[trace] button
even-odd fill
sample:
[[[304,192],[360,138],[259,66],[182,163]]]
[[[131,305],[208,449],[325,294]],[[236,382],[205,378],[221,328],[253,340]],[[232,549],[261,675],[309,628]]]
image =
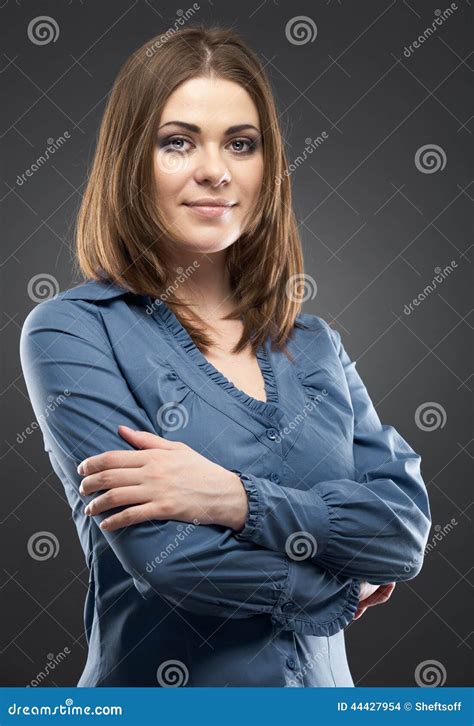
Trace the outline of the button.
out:
[[[277,431],[274,429],[268,429],[266,432],[267,439],[274,440],[277,438]]]
[[[171,380],[175,380],[177,379],[177,375],[174,371],[170,371],[169,376],[169,377]]]
[[[287,667],[291,670],[294,670],[296,666],[296,662],[292,657],[288,657],[286,660]]]
[[[284,612],[289,612],[293,610],[294,606],[292,602],[288,601],[281,606],[281,610]]]
[[[269,477],[271,481],[275,482],[276,483],[280,482],[280,478],[279,477],[276,473],[272,472]]]

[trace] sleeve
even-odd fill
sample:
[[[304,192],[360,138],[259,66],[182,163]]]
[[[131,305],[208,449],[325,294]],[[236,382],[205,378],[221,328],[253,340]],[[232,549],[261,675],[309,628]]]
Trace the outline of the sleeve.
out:
[[[352,403],[354,418],[353,452],[356,478],[315,482],[309,489],[303,490],[286,487],[248,472],[237,471],[247,492],[250,511],[243,529],[234,535],[239,541],[250,541],[276,551],[293,553],[295,559],[312,561],[334,574],[364,579],[375,585],[413,579],[420,571],[431,522],[428,494],[420,472],[421,459],[393,427],[381,423],[364,384],[342,343],[340,334],[326,324],[345,373]]]
[[[238,542],[230,529],[214,525],[198,525],[179,544],[159,567],[147,567],[176,535],[176,521],[145,522],[107,533],[97,525],[110,514],[110,510],[93,517],[90,526],[97,526],[98,535],[105,538],[140,594],[146,599],[158,596],[190,612],[229,618],[244,618],[266,613],[283,629],[315,635],[331,635],[345,627],[352,619],[357,608],[360,586],[359,580],[335,577],[311,563],[293,561],[285,555],[248,542]],[[70,503],[81,516],[85,504],[98,494],[83,496],[78,492],[81,479],[76,466],[85,458],[108,450],[134,449],[118,435],[117,426],[123,424],[139,430],[156,432],[147,414],[137,403],[115,360],[102,324],[89,305],[85,309],[72,302],[55,298],[41,303],[28,315],[21,332],[20,357],[28,392],[53,468],[63,483]]]

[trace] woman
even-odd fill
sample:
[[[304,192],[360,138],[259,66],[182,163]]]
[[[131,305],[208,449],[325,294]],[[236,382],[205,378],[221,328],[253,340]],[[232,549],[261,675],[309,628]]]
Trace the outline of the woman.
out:
[[[396,583],[418,575],[430,524],[428,497],[420,472],[420,458],[392,427],[381,424],[365,387],[338,334],[319,316],[301,313],[302,256],[274,100],[257,56],[229,29],[194,27],[179,31],[163,42],[156,39],[134,53],[117,76],[103,119],[95,159],[77,224],[78,263],[87,281],[39,304],[27,317],[21,336],[21,357],[26,382],[54,470],[64,485],[90,572],[84,619],[90,653],[78,686],[354,686],[345,654],[344,628],[368,606],[387,600]],[[39,416],[52,399],[60,401],[47,416]]]

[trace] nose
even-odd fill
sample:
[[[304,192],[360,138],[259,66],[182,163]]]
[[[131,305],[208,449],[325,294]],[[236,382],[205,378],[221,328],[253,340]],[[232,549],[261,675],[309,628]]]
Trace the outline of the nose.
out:
[[[219,186],[225,182],[229,182],[231,178],[230,170],[218,150],[205,149],[201,151],[197,160],[195,172],[195,178],[197,182],[201,184],[205,183],[209,183],[213,186]]]

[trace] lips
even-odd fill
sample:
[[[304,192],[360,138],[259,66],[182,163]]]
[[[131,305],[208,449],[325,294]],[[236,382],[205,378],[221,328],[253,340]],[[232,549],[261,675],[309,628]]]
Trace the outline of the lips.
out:
[[[202,217],[210,218],[214,218],[221,217],[225,215],[230,212],[235,205],[231,204],[230,205],[214,204],[194,204],[190,205],[186,204],[185,206],[193,213]]]
[[[208,207],[221,206],[228,207],[233,206],[236,204],[228,200],[215,200],[207,198],[202,198],[204,199],[199,199],[193,202],[185,203],[186,206],[195,206]]]

